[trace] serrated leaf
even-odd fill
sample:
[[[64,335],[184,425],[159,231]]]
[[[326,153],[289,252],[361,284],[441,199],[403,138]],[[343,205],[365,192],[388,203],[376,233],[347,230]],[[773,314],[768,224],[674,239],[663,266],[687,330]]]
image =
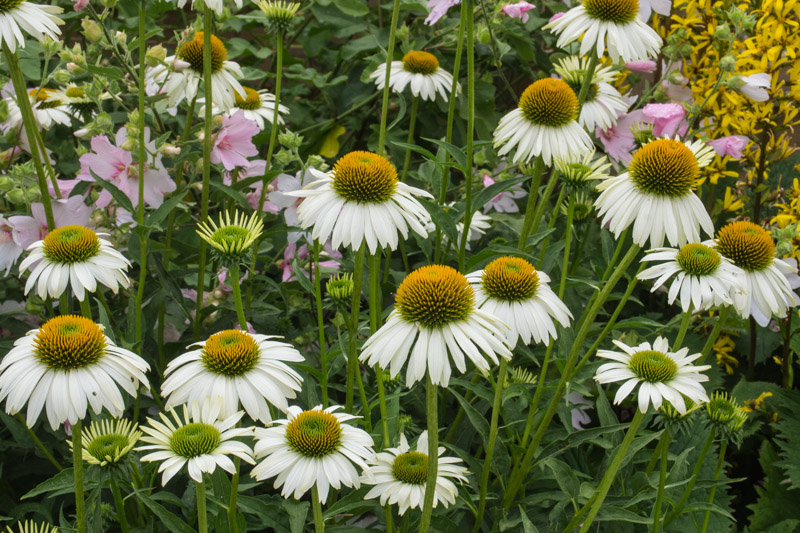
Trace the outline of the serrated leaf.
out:
[[[161,522],[170,532],[195,533],[195,530],[184,521],[151,498],[142,492],[137,492],[136,496]]]

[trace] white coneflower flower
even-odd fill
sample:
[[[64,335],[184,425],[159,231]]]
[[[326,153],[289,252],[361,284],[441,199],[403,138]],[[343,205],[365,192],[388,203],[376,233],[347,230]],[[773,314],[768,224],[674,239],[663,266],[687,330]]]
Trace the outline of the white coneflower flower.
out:
[[[710,236],[714,233],[713,223],[702,202],[694,192],[701,169],[713,161],[713,148],[699,140],[686,144],[677,139],[664,138],[651,141],[635,152],[627,172],[602,182],[596,188],[602,192],[595,202],[603,223],[617,237],[633,223],[633,243],[645,247],[649,241],[650,248],[662,247],[665,238],[672,246],[701,241],[700,229]]]
[[[232,218],[227,211],[219,216],[219,224],[217,224],[209,217],[206,222],[199,224],[197,234],[217,251],[223,257],[227,259],[240,258],[256,242],[263,232],[263,222],[261,217],[255,212],[248,218],[243,214],[237,211]]]
[[[63,8],[55,6],[35,4],[24,0],[5,0],[0,5],[0,41],[6,45],[12,53],[18,48],[25,48],[25,37],[22,31],[42,42],[47,37],[57,42],[61,33],[59,26],[65,24],[57,15],[63,12]]]
[[[149,444],[135,449],[139,451],[151,451],[140,459],[144,462],[157,461],[161,463],[157,471],[162,473],[162,487],[185,466],[191,479],[202,484],[204,473],[212,474],[218,466],[230,474],[234,474],[236,470],[233,461],[227,456],[232,455],[250,464],[254,464],[251,448],[235,438],[246,437],[253,435],[253,427],[241,428],[235,427],[245,412],[238,412],[220,421],[221,399],[206,398],[202,404],[192,403],[191,408],[184,404],[182,417],[174,409],[170,410],[170,418],[163,413],[159,414],[161,421],[148,417],[149,426],[142,426],[142,430],[146,435],[139,440]]]
[[[537,271],[528,261],[515,257],[501,257],[491,262],[482,270],[471,273],[466,276],[474,289],[477,307],[495,316],[509,326],[506,338],[509,347],[514,347],[520,338],[526,346],[533,341],[537,343],[545,343],[558,337],[554,319],[564,327],[568,327],[572,316],[569,310],[547,284],[551,279],[543,272]]]
[[[99,283],[111,289],[115,294],[120,286],[124,288],[129,285],[129,280],[125,272],[130,265],[129,261],[106,240],[101,238],[91,229],[76,225],[70,225],[53,230],[42,240],[35,242],[28,247],[30,253],[21,263],[19,267],[20,273],[30,268],[31,274],[27,281],[25,289],[25,295],[38,283],[36,292],[41,299],[48,295],[57,299],[70,286],[77,299],[83,301],[87,292],[95,292]]]
[[[471,249],[469,242],[478,240],[491,228],[492,222],[491,218],[479,210],[474,212],[470,224],[470,231],[467,244],[467,249]],[[460,243],[463,234],[464,226],[464,216],[462,216],[460,221],[456,223],[457,239],[458,239],[456,244]],[[432,220],[425,225],[425,229],[428,235],[433,234],[437,227]],[[454,208],[456,202],[450,202],[442,209],[449,211]],[[443,242],[448,242],[447,235],[442,235]]]
[[[649,251],[642,261],[658,263],[642,271],[637,277],[642,280],[655,279],[651,293],[664,285],[669,279],[674,277],[668,293],[668,301],[671,305],[679,296],[682,312],[688,312],[691,306],[696,310],[723,304],[733,305],[732,294],[744,291],[741,278],[744,273],[727,258],[720,255],[713,247],[714,241],[706,241],[702,243],[689,243],[679,249],[671,248],[657,248]]]
[[[618,117],[627,111],[628,105],[623,101],[620,93],[610,84],[614,82],[616,76],[611,67],[595,68],[585,100],[582,105],[578,121],[581,126],[592,132],[598,127],[602,130],[608,130],[616,124]],[[578,94],[584,82],[588,69],[588,59],[575,56],[569,56],[555,63],[555,72]]]
[[[203,81],[203,50],[204,32],[197,32],[192,40],[185,42],[174,56],[167,57],[164,61],[165,65],[158,65],[150,71],[148,77],[158,85],[164,84],[164,91],[168,96],[168,105],[175,108],[184,98],[190,101],[195,97]],[[221,40],[214,35],[211,35],[212,104],[225,111],[235,106],[237,93],[241,98],[247,98],[246,93],[238,81],[243,75],[238,63],[227,60],[227,50]]]
[[[408,509],[421,508],[424,501],[429,458],[427,436],[427,431],[423,431],[417,440],[416,449],[412,451],[404,434],[400,435],[400,445],[396,448],[389,448],[382,452],[378,453],[373,463],[365,472],[361,479],[362,483],[375,486],[363,497],[367,499],[379,498],[381,505],[398,505],[401,517]],[[468,472],[460,458],[444,456],[445,447],[438,447],[438,465],[433,508],[440,504],[446,507],[455,503],[458,493],[458,489],[453,481],[466,482]]]
[[[344,245],[357,251],[365,242],[372,255],[379,248],[390,247],[392,251],[398,247],[398,233],[406,240],[410,229],[423,237],[427,237],[425,226],[431,217],[414,196],[433,197],[427,192],[400,182],[395,167],[382,156],[367,151],[353,151],[338,160],[328,174],[322,173],[312,168],[310,172],[318,179],[304,189],[285,193],[291,196],[306,198],[297,208],[297,215],[302,229],[313,226],[312,238],[320,242],[326,242],[330,237],[334,250]]]
[[[300,2],[296,2],[281,0],[254,0],[267,19],[268,26],[277,31],[286,32],[295,16],[300,6]]]
[[[138,425],[128,420],[120,419],[110,420],[106,419],[101,421],[92,421],[89,427],[83,429],[82,442],[82,457],[85,462],[103,467],[116,465],[132,450],[142,435],[138,428]],[[73,443],[70,438],[67,443],[72,450]]]
[[[271,418],[267,401],[285,413],[288,408],[287,398],[293,399],[301,388],[302,377],[284,362],[304,362],[302,355],[290,345],[272,340],[277,337],[249,333],[238,330],[225,330],[211,336],[205,341],[191,345],[200,347],[179,356],[167,365],[161,396],[168,398],[165,407],[169,408],[179,404],[200,401],[205,397],[220,394],[222,398],[221,417],[227,417],[239,410],[240,403],[250,417],[261,422],[270,422]]]
[[[661,407],[663,400],[667,401],[682,414],[686,414],[686,405],[682,395],[697,403],[709,401],[702,383],[709,378],[700,372],[710,369],[710,365],[696,366],[689,365],[703,354],[697,353],[688,356],[689,348],[684,348],[671,353],[667,339],[659,336],[652,345],[646,341],[634,348],[616,340],[612,342],[623,351],[598,350],[598,357],[614,360],[616,362],[602,364],[598,369],[595,378],[601,384],[624,381],[617,392],[613,403],[620,404],[633,390],[637,384],[641,384],[637,395],[639,408],[642,413],[646,413],[650,402],[657,409]]]
[[[99,109],[98,102],[112,98],[109,92],[103,92],[96,96],[97,101],[86,94],[85,86],[72,83],[68,83],[66,87],[57,91],[57,98],[66,102],[67,108],[74,118],[88,122],[95,116]]]
[[[20,522],[16,523],[17,529],[13,529],[9,526],[7,526],[5,532],[8,533],[58,533],[58,528],[46,523],[37,524],[31,520],[24,522]]]
[[[566,158],[556,158],[554,161],[556,169],[559,171],[559,178],[563,184],[574,190],[586,190],[594,187],[593,181],[601,181],[609,178],[608,169],[612,166],[605,155],[595,158],[596,152],[592,150],[576,156],[570,156]]]
[[[44,129],[48,129],[57,124],[71,126],[71,119],[66,101],[62,99],[56,90],[47,88],[37,88],[29,90],[29,99],[32,105],[34,116],[38,124]],[[10,91],[4,90],[4,94],[9,95],[4,98],[8,107],[8,125],[15,127],[22,124],[22,114],[15,97],[12,88]]]
[[[268,428],[257,428],[255,434],[257,441],[254,448],[257,459],[262,459],[253,469],[251,475],[259,480],[275,477],[274,488],[282,487],[281,493],[284,498],[294,497],[298,499],[315,485],[322,504],[326,502],[330,487],[338,490],[343,486],[359,488],[360,484],[359,475],[352,463],[364,469],[368,469],[368,463],[374,459],[373,440],[366,431],[344,423],[357,417],[344,413],[336,413],[340,406],[332,406],[322,411],[321,405],[305,411],[293,405],[288,410],[288,419],[275,421],[275,426]]]
[[[255,90],[249,87],[243,87],[245,96],[235,93],[235,103],[233,107],[224,112],[230,116],[241,110],[245,118],[255,122],[262,131],[265,126],[265,121],[272,123],[274,117],[275,105],[275,96],[266,89],[259,90]],[[289,110],[287,107],[281,104],[279,107],[278,120],[279,124],[284,124],[284,120],[282,115],[288,114]],[[215,115],[220,113],[221,111],[217,106],[213,106],[212,110]],[[204,112],[204,105],[199,110],[201,117]],[[204,99],[198,99],[198,102],[204,103]]]
[[[481,372],[490,372],[489,358],[494,365],[499,363],[497,356],[510,360],[512,355],[505,341],[507,327],[500,319],[476,307],[474,290],[464,276],[449,266],[433,265],[419,268],[408,275],[398,288],[394,308],[385,324],[366,341],[360,359],[372,366],[378,365],[389,370],[393,379],[408,360],[405,382],[408,387],[425,378],[426,369],[433,384],[447,387],[451,374],[449,356],[460,373],[466,372],[465,356],[470,359]]]
[[[72,425],[85,418],[88,405],[98,415],[104,407],[114,417],[120,417],[125,407],[119,387],[135,398],[140,384],[150,387],[145,374],[150,366],[138,355],[117,346],[105,335],[101,326],[83,316],[63,315],[51,319],[15,342],[13,347],[0,363],[0,401],[6,399],[6,413],[15,414],[28,404],[26,423],[31,428],[44,407],[52,430],[68,420]]]
[[[437,59],[433,54],[423,51],[410,51],[404,55],[401,61],[392,61],[390,65],[390,88],[397,93],[401,93],[409,86],[414,97],[419,97],[423,100],[434,100],[438,94],[445,100],[450,100],[453,81],[453,75],[441,68]],[[381,63],[378,67],[370,76],[375,82],[378,89],[383,90],[385,84],[386,68],[386,63]],[[461,91],[459,85],[456,92]]]
[[[203,2],[200,2],[201,7],[206,6],[216,13],[218,16],[222,15],[223,8],[225,4],[225,0],[203,0]],[[177,7],[182,8],[187,4],[187,0],[176,0]],[[235,3],[237,8],[242,8],[242,0],[233,0]],[[197,0],[192,0],[192,6],[194,9]]]
[[[793,288],[798,288],[797,270],[785,261],[776,257],[776,251],[773,239],[768,232],[758,225],[747,221],[738,221],[729,224],[720,229],[717,235],[715,247],[717,251],[743,270],[744,291],[733,294],[734,305],[740,315],[745,318],[752,316],[762,326],[767,326],[772,316],[785,317],[789,308],[797,306],[800,302]]]
[[[544,26],[559,35],[557,46],[561,48],[577,40],[581,40],[580,55],[587,55],[591,53],[601,58],[606,47],[614,63],[621,59],[625,62],[640,61],[656,57],[660,51],[662,39],[654,30],[643,22],[638,15],[639,9],[639,0],[584,0],[582,4],[570,9],[566,14]]]
[[[547,78],[532,83],[523,93],[519,101],[518,108],[505,115],[500,121],[494,133],[494,147],[499,148],[498,155],[503,156],[516,147],[513,163],[530,161],[534,157],[541,155],[546,165],[550,165],[551,158],[566,158],[571,155],[578,156],[592,149],[593,145],[590,137],[578,123],[579,105],[577,96],[567,83],[562,80]]]

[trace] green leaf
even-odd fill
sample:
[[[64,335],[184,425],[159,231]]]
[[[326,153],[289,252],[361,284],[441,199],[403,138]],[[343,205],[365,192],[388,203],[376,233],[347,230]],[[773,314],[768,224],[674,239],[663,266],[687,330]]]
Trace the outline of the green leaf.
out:
[[[524,510],[522,506],[519,507],[520,512],[521,522],[523,526],[523,533],[539,533],[539,530],[535,526],[530,520]]]
[[[480,209],[498,194],[510,189],[515,185],[530,179],[528,176],[522,176],[515,178],[501,181],[493,184],[483,189],[476,193],[473,199],[473,207],[476,211]]]
[[[195,530],[179,517],[172,513],[148,496],[142,492],[137,492],[136,496],[161,522],[166,527],[168,531],[186,533],[195,533]]]
[[[370,11],[368,6],[364,0],[336,0],[334,3],[339,10],[348,15],[355,17],[363,17],[369,14]]]
[[[301,533],[303,532],[310,505],[310,503],[305,501],[289,500],[284,500],[283,507],[289,515],[289,525],[292,533]]]
[[[466,170],[466,155],[463,150],[449,143],[438,139],[424,138],[425,140],[433,143],[439,146],[448,152],[453,158],[453,159],[458,165],[462,172]]]
[[[482,415],[462,396],[457,392],[451,388],[450,391],[462,407],[474,428],[482,440],[484,447],[486,446],[490,428],[486,418]]]
[[[22,500],[34,497],[43,494],[62,491],[74,491],[74,474],[72,468],[66,468],[49,479],[41,483],[21,497]],[[100,469],[84,469],[84,480],[85,488],[88,489],[90,484],[94,485],[100,481]]]
[[[220,191],[227,196],[232,199],[245,209],[250,210],[250,206],[245,196],[240,192],[236,190],[229,186],[216,182],[211,181],[210,184],[213,189]]]
[[[89,169],[92,176],[98,185],[109,192],[118,205],[120,207],[126,210],[132,214],[135,213],[135,209],[130,198],[112,183],[101,178],[91,169]]]
[[[182,190],[176,192],[173,196],[164,202],[146,218],[146,224],[149,226],[157,227],[184,199],[184,191]]]
[[[437,204],[429,200],[420,197],[419,201],[423,205],[430,215],[432,220],[444,233],[451,242],[456,243],[458,242],[458,233],[455,221],[451,218],[450,214]]]

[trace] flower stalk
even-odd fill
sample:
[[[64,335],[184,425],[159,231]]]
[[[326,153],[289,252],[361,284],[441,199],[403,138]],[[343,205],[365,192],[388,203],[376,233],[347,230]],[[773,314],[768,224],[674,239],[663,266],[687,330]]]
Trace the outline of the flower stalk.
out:
[[[146,63],[145,59],[146,53],[146,0],[141,0],[139,7],[139,22],[138,26],[139,36],[138,116],[138,189],[137,226],[144,229],[144,181],[146,160],[147,156],[145,142],[145,69]],[[148,231],[140,234],[140,269],[135,301],[135,341],[141,349],[144,343],[143,334],[143,317],[142,308],[144,293],[144,288],[147,275]]]
[[[196,504],[198,516],[198,533],[208,533],[206,502],[206,490],[204,481],[200,482],[195,481],[196,495]]]
[[[664,429],[665,435],[659,442],[660,447],[661,445],[660,464],[659,481],[656,501],[653,513],[653,533],[658,533],[660,528],[661,520],[661,512],[664,496],[667,470],[668,456],[670,438],[669,429]]]
[[[321,505],[319,497],[318,490],[315,483],[311,489],[311,498],[312,504],[315,533],[324,533],[325,527],[321,509]]]
[[[724,464],[726,451],[727,451],[728,439],[723,439],[720,447],[718,459],[713,479],[714,482],[718,481]],[[701,529],[701,533],[706,533],[709,523],[711,510],[707,509],[705,513]],[[707,502],[709,506],[713,504],[715,497],[717,485],[712,485]]]
[[[414,144],[414,136],[419,104],[419,97],[413,97],[408,130],[407,144]],[[411,157],[411,149],[407,147],[405,151],[405,156],[402,170],[400,178],[400,181],[405,182],[407,175]]]
[[[465,180],[465,204],[464,225],[458,252],[458,263],[460,272],[464,272],[466,266],[465,261],[466,246],[469,239],[470,229],[473,216],[472,193],[474,146],[475,98],[475,43],[474,20],[474,0],[464,0],[466,14],[465,29],[467,40],[467,79],[468,115],[466,135],[466,166],[464,174]]]
[[[112,494],[117,512],[117,517],[122,533],[129,533],[129,527],[125,511],[124,502],[122,498],[118,484],[116,480],[116,476],[112,472],[110,479],[110,483]]]
[[[316,239],[312,244],[314,268],[314,273],[313,271],[315,295],[317,324],[318,324],[318,337],[320,349],[320,384],[323,406],[325,409],[329,406],[328,383],[328,368],[326,339],[324,326],[321,285],[321,275],[319,258],[321,245]]]
[[[669,514],[664,518],[663,527],[665,528],[676,518],[681,514],[691,494],[706,456],[710,449],[716,435],[716,428],[712,425],[711,429],[694,467],[689,481],[685,488],[683,493],[680,499]]]
[[[395,47],[397,23],[398,24],[401,0],[394,0],[387,52],[386,65],[386,69],[384,83],[379,131],[379,137],[377,149],[377,153],[382,156],[385,155],[385,142],[390,88],[391,64],[393,59]]]
[[[437,386],[432,383],[429,373],[426,373],[426,410],[428,437],[428,466],[424,502],[419,527],[420,533],[427,533],[430,527],[438,470],[438,399]]]
[[[361,299],[361,292],[366,243],[362,243],[354,255],[353,290],[351,306],[351,310],[347,367],[346,396],[345,410],[350,413],[352,412],[354,395],[354,384],[358,370],[357,347],[357,338]],[[364,407],[365,417],[368,417],[366,405]]]
[[[73,459],[73,472],[75,492],[76,514],[76,529],[78,533],[86,533],[85,500],[83,478],[82,441],[82,421],[78,420],[72,427]]]

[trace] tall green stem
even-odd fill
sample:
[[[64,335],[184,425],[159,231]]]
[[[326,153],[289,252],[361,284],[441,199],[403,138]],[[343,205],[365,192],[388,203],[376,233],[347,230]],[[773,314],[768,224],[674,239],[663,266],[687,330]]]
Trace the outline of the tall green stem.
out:
[[[682,344],[688,329],[689,324],[691,320],[692,314],[692,307],[691,303],[687,311],[682,313],[681,320],[678,333],[673,344],[672,349],[674,351],[678,350]]]
[[[539,402],[545,388],[544,383],[547,373],[551,356],[554,346],[554,341],[551,339],[548,345],[536,385],[534,396],[529,405],[528,417],[526,423],[520,443],[520,447],[525,447],[532,427],[533,420],[537,411]]]
[[[538,205],[542,206],[546,203],[555,186],[556,181],[555,176],[551,176],[550,180],[541,198],[538,195],[538,186],[541,181],[544,165],[543,157],[538,156],[534,162],[532,173],[531,184],[522,228],[520,234],[518,248],[522,251],[526,250],[528,237],[538,225],[544,209],[537,208],[537,199],[540,203]]]
[[[27,424],[25,417],[18,413],[16,417],[23,425],[31,438],[45,457],[59,472],[63,470],[62,465],[58,462],[32,429]]]
[[[419,104],[419,97],[413,97],[408,130],[407,144],[414,144],[414,136]],[[404,161],[400,181],[405,181],[410,163],[411,156],[411,152],[410,148],[406,148]]]
[[[566,193],[566,187],[561,187],[553,207],[547,228],[548,232],[554,228]],[[551,234],[548,234],[541,245],[540,249],[539,260],[536,266],[538,269],[543,265],[546,252],[550,242]]]
[[[713,442],[716,435],[716,429],[713,425],[698,458],[689,481],[685,488],[681,498],[669,514],[664,518],[663,525],[665,528],[676,518],[680,515],[690,496],[695,484],[705,458]]]
[[[204,481],[199,482],[195,481],[196,495],[196,504],[198,516],[198,533],[208,533],[206,502],[206,490]],[[207,108],[211,106],[207,104]]]
[[[350,335],[349,342],[347,366],[346,393],[345,411],[352,414],[354,393],[354,384],[358,370],[357,349],[357,341],[361,299],[361,293],[366,243],[362,241],[354,255],[353,292],[351,306],[351,318],[349,330]],[[363,406],[365,413],[368,409],[368,405]]]
[[[387,51],[387,56],[385,66],[385,72],[384,83],[379,131],[379,137],[377,151],[379,155],[385,155],[385,144],[390,87],[391,65],[394,55],[396,36],[396,30],[399,18],[401,0],[394,0]]]
[[[661,512],[664,496],[667,470],[669,443],[669,429],[664,429],[667,438],[663,443],[659,442],[661,446],[660,468],[659,477],[659,482],[656,501],[653,513],[653,526],[652,533],[658,533],[660,528],[661,518]]]
[[[78,420],[72,427],[73,459],[73,467],[76,509],[76,528],[78,533],[86,533],[85,501],[83,479],[82,444],[82,421]]]
[[[41,199],[45,212],[48,230],[52,232],[55,226],[51,202],[44,169],[42,165],[36,133],[38,126],[34,117],[28,93],[27,88],[16,51],[11,52],[4,41],[3,46],[4,56],[10,73],[17,101],[28,142],[38,181],[38,186],[41,192]],[[46,153],[42,156],[47,157]]]
[[[312,485],[311,494],[315,533],[324,533],[325,528],[322,514],[321,505],[316,484]]]
[[[575,197],[574,193],[570,193],[568,199],[568,207],[565,238],[565,244],[562,263],[562,269],[558,295],[559,299],[563,299],[566,285],[567,274],[569,269],[570,245],[571,245],[572,229],[575,207]]]
[[[469,239],[470,229],[473,216],[472,197],[474,146],[475,98],[475,43],[474,20],[474,0],[464,0],[466,12],[465,29],[467,41],[467,78],[468,114],[466,137],[466,148],[465,189],[465,205],[464,226],[458,253],[459,270],[464,273],[465,267],[465,260],[466,246]]]
[[[369,255],[369,292],[370,328],[370,333],[374,334],[377,330],[380,324],[381,315],[380,270],[380,253]],[[388,414],[385,397],[385,390],[384,385],[383,372],[380,366],[376,365],[375,369],[379,398],[379,406],[381,421],[383,440],[381,448],[389,447],[391,443],[389,432]]]
[[[213,12],[207,5],[204,10],[203,25],[204,32],[203,47],[203,77],[205,102],[204,111],[204,126],[201,207],[200,222],[206,222],[208,215],[208,210],[211,166],[210,157],[213,142],[212,133],[213,120],[212,109],[213,98],[212,89],[211,38],[213,27]],[[198,342],[202,328],[202,314],[205,283],[205,270],[207,258],[207,243],[201,239],[198,251],[197,296],[195,310],[195,318],[193,332],[194,340]]]
[[[111,474],[110,484],[115,505],[117,512],[117,517],[122,533],[129,533],[129,528],[125,511],[124,502],[121,496],[120,490],[114,474]]]
[[[326,339],[324,326],[321,285],[321,273],[319,261],[321,243],[315,240],[312,244],[313,253],[314,269],[314,273],[313,271],[318,332],[318,337],[320,349],[320,384],[323,406],[325,408],[329,407],[328,386],[328,369]]]
[[[241,459],[238,457],[234,457],[234,472],[231,479],[231,485],[228,509],[228,519],[230,531],[234,533],[238,532],[238,512],[237,507],[238,493],[238,489],[241,467]],[[231,277],[231,282],[234,302],[240,327],[243,332],[247,332],[248,328],[243,306],[240,284],[239,264],[236,262],[228,266]]]
[[[634,417],[619,448],[604,475],[598,488],[598,494],[579,532],[584,533],[588,531],[603,503],[629,448],[635,437],[644,416],[644,414],[637,408]]]
[[[723,439],[720,447],[718,459],[713,480],[715,483],[719,478],[724,464],[728,441],[727,439]],[[710,518],[711,509],[707,509],[705,513],[701,529],[701,533],[705,533],[707,530]],[[717,485],[711,487],[707,502],[710,506],[714,502]]]
[[[717,320],[701,352],[702,354],[695,364],[699,365],[702,364],[711,351],[722,330],[725,321],[730,311],[730,306],[723,306],[719,308]]]
[[[429,531],[435,494],[436,482],[438,471],[438,401],[437,386],[432,383],[429,373],[426,373],[426,405],[428,440],[428,467],[422,516],[420,520],[419,529],[419,533],[426,533]]]
[[[478,533],[481,528],[485,511],[488,485],[491,472],[491,467],[498,430],[499,416],[502,403],[502,394],[504,387],[507,371],[508,361],[501,357],[498,372],[498,376],[493,400],[489,435],[481,477],[480,486],[478,511],[476,517],[473,533]]]
[[[241,293],[239,265],[237,261],[229,265],[228,271],[231,277],[232,292],[238,320],[240,327],[243,332],[247,332],[248,328],[243,306],[243,303]]]
[[[144,228],[144,179],[146,163],[145,128],[145,71],[146,63],[145,59],[146,53],[146,0],[141,0],[139,6],[139,65],[138,88],[138,188],[137,222],[138,228]],[[146,232],[139,233],[140,241],[140,268],[135,303],[135,341],[142,350],[144,341],[143,336],[143,317],[142,307],[147,270],[148,236]]]
[[[592,51],[581,88],[578,96],[578,100],[581,105],[585,102],[588,95],[589,90],[592,85],[592,79],[598,62],[598,58],[596,53]]]

